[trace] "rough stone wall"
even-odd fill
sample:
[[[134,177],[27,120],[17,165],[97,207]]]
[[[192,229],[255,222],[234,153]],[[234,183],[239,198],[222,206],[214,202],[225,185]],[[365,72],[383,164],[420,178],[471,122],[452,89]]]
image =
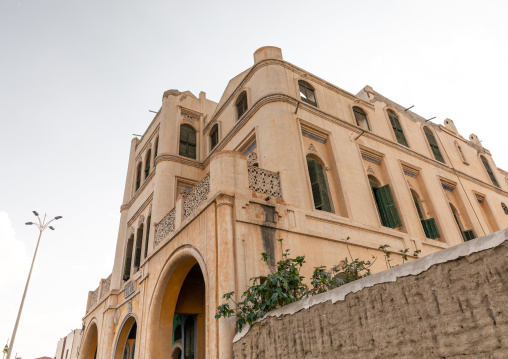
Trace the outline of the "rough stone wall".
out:
[[[269,316],[251,326],[243,337],[238,336],[234,345],[234,355],[235,359],[258,358],[421,358],[508,358],[508,240],[503,241],[494,247],[431,266],[417,275],[410,275],[399,278],[394,282],[382,282],[346,295],[344,300],[329,300],[309,307],[289,315]],[[495,233],[506,238],[508,231]],[[471,246],[473,243],[465,243],[459,246]]]

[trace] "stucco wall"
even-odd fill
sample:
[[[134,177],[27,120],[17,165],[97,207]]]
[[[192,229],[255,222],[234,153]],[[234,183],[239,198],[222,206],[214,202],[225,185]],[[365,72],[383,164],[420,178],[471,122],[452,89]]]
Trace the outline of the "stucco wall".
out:
[[[508,229],[439,252],[358,281],[331,291],[285,307],[271,313],[236,336],[234,346],[234,358],[256,358],[437,358],[508,358]]]

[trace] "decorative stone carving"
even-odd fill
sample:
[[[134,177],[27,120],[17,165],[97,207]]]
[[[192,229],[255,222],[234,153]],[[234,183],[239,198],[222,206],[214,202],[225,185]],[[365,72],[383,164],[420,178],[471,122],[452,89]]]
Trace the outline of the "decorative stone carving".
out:
[[[132,311],[132,300],[128,302],[128,313],[131,313]]]
[[[148,216],[151,216],[152,210],[152,205],[151,203],[148,209]]]
[[[281,198],[282,196],[281,192],[280,177],[277,173],[262,169],[258,167],[253,166],[249,166],[248,168],[249,188],[253,191],[268,194],[277,197]]]
[[[375,175],[375,171],[373,170],[371,166],[369,166],[367,170],[367,173],[373,175]]]
[[[411,188],[413,188],[413,186],[409,180],[407,180],[408,186]]]
[[[104,281],[102,287],[101,298],[102,298],[108,295],[110,291],[110,288],[112,275],[110,273],[110,276],[105,280]]]
[[[141,215],[139,218],[138,223],[138,227],[139,227],[143,224],[145,219],[144,215]]]
[[[207,197],[210,190],[210,174],[208,173],[192,190],[184,199],[184,210],[183,217],[186,218],[204,201],[205,201]]]
[[[135,229],[134,227],[131,227],[129,230],[130,235],[134,235]]]
[[[247,161],[248,159],[248,165],[251,166],[258,162],[257,157],[257,153],[255,152],[251,152],[248,156]]]
[[[317,151],[313,144],[310,144],[309,149],[308,147],[308,151],[317,153]]]
[[[133,281],[131,281],[125,286],[124,293],[124,298],[126,299],[132,295],[134,293],[135,289],[135,285]]]
[[[199,122],[199,118],[196,117],[186,113],[183,112],[181,113],[183,122],[193,123],[198,122]]]
[[[176,210],[174,207],[156,226],[155,241],[155,245],[157,246],[167,235],[175,230],[175,226]]]

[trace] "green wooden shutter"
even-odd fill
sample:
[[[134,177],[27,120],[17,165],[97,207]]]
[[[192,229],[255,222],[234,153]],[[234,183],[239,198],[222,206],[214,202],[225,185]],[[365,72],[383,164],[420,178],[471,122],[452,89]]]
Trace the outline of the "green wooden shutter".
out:
[[[487,160],[482,156],[480,156],[484,166],[494,186],[499,187],[499,183],[498,183],[490,166]]]
[[[128,280],[130,277],[132,259],[132,255],[134,242],[134,238],[132,237],[128,239],[126,257],[124,273],[124,280]]]
[[[409,147],[406,139],[401,125],[399,120],[393,113],[389,112],[388,111],[388,115],[395,135],[398,143],[403,145],[407,147]]]
[[[420,220],[424,220],[423,212],[422,212],[418,198],[412,193],[411,193],[417,210]]]
[[[321,210],[331,212],[331,204],[329,198],[326,181],[322,165],[312,158],[308,158],[307,161],[314,203],[315,208]]]
[[[434,156],[436,160],[445,163],[444,159],[439,148],[437,141],[433,133],[426,127],[425,126],[424,131]]]
[[[427,238],[432,239],[440,238],[440,235],[434,218],[432,218],[425,220],[421,220],[422,225],[426,236]]]
[[[386,185],[375,189],[375,194],[381,215],[382,219],[383,225],[391,228],[395,228],[402,225],[402,223],[397,210],[389,185]]]

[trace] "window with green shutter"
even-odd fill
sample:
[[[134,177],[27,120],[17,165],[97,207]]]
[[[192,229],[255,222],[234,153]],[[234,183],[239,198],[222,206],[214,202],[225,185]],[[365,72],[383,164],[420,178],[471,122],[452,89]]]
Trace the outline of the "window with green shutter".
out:
[[[141,227],[137,229],[136,242],[134,260],[135,273],[137,270],[140,266],[141,258],[142,242],[143,230],[143,226],[141,226]]]
[[[426,237],[430,239],[435,239],[440,238],[440,235],[434,218],[430,218],[425,220],[422,219],[421,221]]]
[[[135,190],[137,191],[139,189],[141,182],[141,173],[142,163],[140,162],[137,167],[136,176],[136,185]]]
[[[494,186],[499,187],[499,183],[498,183],[490,166],[488,162],[484,156],[480,156],[480,157],[485,168]]]
[[[213,150],[218,143],[219,139],[218,126],[218,124],[215,124],[212,128],[210,132],[210,150]]]
[[[409,147],[405,136],[402,127],[398,118],[393,111],[389,110],[388,111],[388,116],[390,120],[391,124],[393,130],[398,143],[403,145],[407,147]]]
[[[196,159],[196,131],[191,126],[187,125],[180,125],[180,138],[179,155],[187,157],[192,159]]]
[[[387,227],[394,228],[401,226],[402,224],[391,191],[389,184],[381,187],[372,187],[372,188],[381,218],[382,225]]]
[[[445,163],[444,159],[439,148],[437,141],[434,135],[431,130],[427,127],[424,127],[424,132],[432,152],[435,159],[440,162]]]
[[[317,160],[311,157],[307,157],[307,162],[313,197],[315,209],[331,212],[331,203],[329,198],[328,189],[324,172],[323,167]]]

